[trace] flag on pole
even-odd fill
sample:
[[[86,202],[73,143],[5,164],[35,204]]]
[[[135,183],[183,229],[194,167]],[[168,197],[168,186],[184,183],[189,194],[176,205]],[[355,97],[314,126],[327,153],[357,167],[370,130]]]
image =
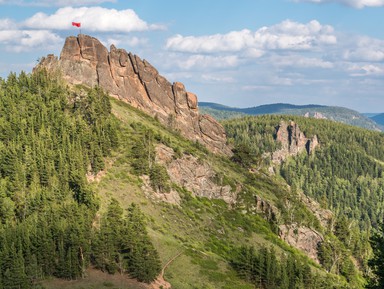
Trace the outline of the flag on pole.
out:
[[[81,23],[79,22],[72,22],[72,26],[75,26],[80,28],[81,27]]]

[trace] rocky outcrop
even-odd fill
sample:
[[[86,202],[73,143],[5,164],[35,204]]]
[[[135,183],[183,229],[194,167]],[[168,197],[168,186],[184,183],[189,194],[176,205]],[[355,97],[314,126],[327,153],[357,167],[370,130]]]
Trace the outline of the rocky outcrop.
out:
[[[304,115],[304,117],[308,117],[306,118],[312,117],[316,119],[326,119],[328,118],[321,113],[319,112],[314,111],[316,112],[310,113],[311,112],[306,112]]]
[[[185,137],[191,140],[200,142],[213,152],[217,153],[232,154],[226,143],[226,135],[223,127],[211,117],[199,114],[197,96],[187,91],[182,83],[176,82],[172,84],[166,79],[148,62],[139,58],[139,56],[128,53],[123,49],[117,49],[113,44],[109,51],[96,38],[81,34],[76,37],[67,37],[59,59],[53,55],[42,58],[38,67],[44,67],[52,71],[60,71],[64,79],[71,84],[82,84],[92,87],[96,85],[100,86],[112,96],[124,101],[135,107],[140,109],[158,119],[161,123],[178,131]]]
[[[255,195],[254,198],[254,204],[251,204],[250,209],[251,211],[256,213],[260,213],[269,221],[277,221],[280,217],[280,212],[278,208],[267,201],[263,199],[259,196]]]
[[[185,154],[180,158],[176,158],[173,149],[163,145],[158,145],[156,148],[156,162],[157,162],[165,166],[170,177],[171,182],[185,188],[194,195],[200,197],[206,197],[210,199],[222,199],[229,204],[232,204],[236,202],[237,191],[235,191],[228,185],[223,186],[219,185],[215,182],[216,173],[210,165],[203,160],[201,160],[194,156]]]
[[[279,226],[279,237],[290,245],[294,247],[303,251],[309,257],[318,263],[319,263],[318,256],[318,246],[324,239],[322,235],[316,231],[307,227],[297,225],[296,223],[291,225],[283,225]]]
[[[325,228],[329,227],[331,223],[333,218],[333,214],[331,210],[321,208],[320,204],[311,198],[307,196],[303,193],[301,193],[300,198],[300,199],[319,221],[321,225]]]
[[[294,156],[304,151],[305,151],[309,154],[313,152],[314,150],[319,144],[316,134],[311,138],[307,138],[304,133],[300,131],[298,124],[292,121],[288,124],[282,120],[276,130],[276,141],[281,144],[281,149],[278,150],[272,153],[272,161],[275,163],[280,163],[285,160],[289,156]]]

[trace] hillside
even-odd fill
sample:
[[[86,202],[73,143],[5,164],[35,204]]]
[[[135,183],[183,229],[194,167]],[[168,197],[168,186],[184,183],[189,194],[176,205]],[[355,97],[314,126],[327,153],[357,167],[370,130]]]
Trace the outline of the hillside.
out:
[[[295,116],[274,116],[270,115],[229,120],[224,123],[230,141],[234,144],[238,151],[254,156],[267,166],[273,164],[273,172],[285,179],[293,191],[301,192],[307,196],[316,200],[322,207],[331,210],[334,214],[334,218],[327,224],[328,233],[333,233],[363,266],[367,266],[367,258],[370,254],[369,236],[372,228],[376,229],[380,226],[383,219],[384,206],[382,189],[384,184],[383,171],[384,156],[383,151],[384,137],[382,133],[374,132],[325,120],[320,120]],[[321,254],[325,253],[326,258],[320,257],[322,265],[330,270],[334,269],[326,250],[338,251],[336,242],[328,248],[320,249]],[[299,146],[307,143],[315,136],[319,145],[308,153],[297,153]],[[277,148],[274,141],[280,138],[282,128],[293,137],[291,141]],[[302,132],[295,132],[299,123]],[[330,236],[326,235],[326,240],[335,240]],[[304,146],[303,151],[309,151],[309,146]],[[281,126],[285,123],[290,125]]]
[[[331,121],[300,117],[276,116],[248,117],[226,121],[221,124],[198,111],[197,98],[180,83],[169,84],[148,62],[114,47],[109,52],[95,39],[85,35],[67,40],[60,58],[50,55],[42,61],[32,74],[11,75],[0,83],[0,221],[0,288],[103,288],[107,287],[156,289],[165,288],[256,288],[260,289],[285,288],[363,288],[370,272],[367,263],[372,254],[369,241],[370,230],[383,218],[383,135]],[[82,79],[73,77],[71,67],[84,72]]]
[[[380,114],[378,114],[371,117],[370,118],[381,126],[384,127],[384,113]]]
[[[237,272],[243,262],[243,244],[259,250],[265,255],[252,255],[253,260],[264,269],[257,274],[264,282],[287,282],[298,285],[310,281],[316,289],[333,284],[346,284],[344,278],[326,273],[302,251],[292,248],[279,238],[277,229],[280,225],[293,223],[300,224],[300,230],[316,235],[312,228],[320,232],[324,230],[310,210],[291,194],[282,181],[262,174],[252,174],[226,157],[213,154],[199,144],[185,139],[177,132],[160,124],[157,120],[117,100],[109,100],[101,90],[78,86],[68,89],[58,80],[50,80],[45,73],[36,71],[33,76],[21,75],[19,79],[12,74],[1,86],[3,116],[2,123],[1,180],[3,188],[1,196],[1,283],[4,288],[32,288],[40,284],[52,289],[58,281],[43,281],[48,277],[76,280],[85,278],[90,266],[109,273],[127,273],[138,280],[150,282],[160,273],[160,268],[172,259],[163,276],[175,288],[254,288]],[[273,258],[273,264],[283,275],[269,274],[260,258]],[[287,202],[296,208],[293,214],[285,209]],[[284,271],[294,263],[295,271]],[[16,124],[19,130],[8,130]],[[76,285],[76,281],[71,281],[72,287]],[[281,259],[282,255],[290,257]]]
[[[316,105],[296,105],[279,103],[247,108],[235,108],[213,103],[205,102],[199,102],[199,106],[201,111],[209,114],[219,120],[228,119],[236,117],[240,117],[246,115],[281,114],[279,115],[295,115],[327,119],[364,128],[373,130],[381,131],[380,126],[375,121],[353,110],[341,107],[337,107]]]

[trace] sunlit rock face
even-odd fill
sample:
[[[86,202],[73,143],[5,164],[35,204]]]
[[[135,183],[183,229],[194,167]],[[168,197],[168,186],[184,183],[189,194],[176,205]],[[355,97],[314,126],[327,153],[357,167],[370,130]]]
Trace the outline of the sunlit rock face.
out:
[[[124,101],[156,118],[162,123],[179,132],[188,139],[199,142],[213,152],[230,155],[231,151],[226,144],[226,135],[223,127],[211,117],[199,114],[197,96],[191,92],[187,92],[183,84],[178,82],[172,83],[162,76],[158,72],[150,63],[136,55],[127,52],[123,49],[117,49],[113,44],[109,50],[97,39],[87,35],[80,34],[76,37],[67,37],[59,59],[52,54],[42,59],[37,67],[44,67],[50,70],[59,70],[66,81],[71,84],[82,84],[92,87],[96,85],[100,86],[112,96]]]

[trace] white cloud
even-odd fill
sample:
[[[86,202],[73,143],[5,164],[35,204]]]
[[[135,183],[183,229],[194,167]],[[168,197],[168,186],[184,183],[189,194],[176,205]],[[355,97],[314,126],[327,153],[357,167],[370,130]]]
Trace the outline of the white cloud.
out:
[[[352,7],[362,9],[360,8],[369,7],[379,7],[384,6],[384,0],[294,0],[294,2],[302,2],[321,3],[338,3]]]
[[[239,61],[238,57],[234,55],[220,56],[211,56],[196,54],[198,55],[193,55],[186,58],[179,58],[176,62],[179,68],[185,70],[189,70],[193,68],[206,68],[210,69],[221,68],[233,67],[238,65]]]
[[[14,21],[8,18],[4,18],[6,19],[0,19],[0,29],[3,30],[10,29],[14,29],[17,25]]]
[[[166,48],[173,51],[196,53],[234,52],[245,51],[252,52],[256,52],[255,56],[259,57],[263,54],[262,50],[310,50],[322,45],[330,45],[338,43],[332,27],[327,25],[321,25],[318,21],[314,20],[306,24],[298,23],[290,20],[286,20],[276,25],[269,27],[263,27],[254,32],[247,29],[239,31],[233,31],[226,34],[219,34],[203,36],[188,36],[176,35],[168,39],[166,43]]]
[[[322,68],[326,69],[333,68],[335,64],[329,61],[326,61],[320,58],[312,57],[308,57],[301,55],[294,55],[284,56],[278,55],[270,58],[271,62],[275,65],[281,67],[288,67],[309,68]]]
[[[40,1],[32,0],[20,0],[16,1],[12,0],[0,0],[0,5],[3,4],[8,4],[24,6],[41,6],[43,7],[54,6],[58,7],[63,6],[76,6],[91,5],[95,5],[103,3],[110,2],[114,3],[118,1],[114,0],[59,0],[55,1],[47,0],[38,0]]]
[[[345,48],[342,56],[344,60],[358,62],[364,61],[367,62],[380,62],[384,61],[384,40],[367,37],[355,37],[352,42],[348,42],[348,47]]]
[[[122,10],[110,9],[99,7],[82,7],[78,8],[68,7],[57,9],[54,14],[50,15],[41,12],[34,15],[23,23],[25,27],[37,29],[67,30],[72,28],[71,23],[73,22],[81,22],[82,27],[85,31],[100,32],[121,32],[144,31],[149,30],[164,29],[163,25],[149,24],[142,20],[132,9]]]
[[[352,65],[349,69],[351,72],[351,76],[367,76],[384,75],[384,67],[382,66],[375,65],[369,64],[365,64],[367,65]]]
[[[204,74],[200,77],[202,77],[202,79],[210,83],[232,83],[236,82],[234,78],[230,76],[224,76],[209,74]]]
[[[57,48],[58,45],[62,45],[63,39],[50,31],[46,30],[2,30],[0,33],[0,43],[3,43],[8,51],[13,52],[20,52],[32,50],[38,48],[44,47],[46,49],[50,49]]]

